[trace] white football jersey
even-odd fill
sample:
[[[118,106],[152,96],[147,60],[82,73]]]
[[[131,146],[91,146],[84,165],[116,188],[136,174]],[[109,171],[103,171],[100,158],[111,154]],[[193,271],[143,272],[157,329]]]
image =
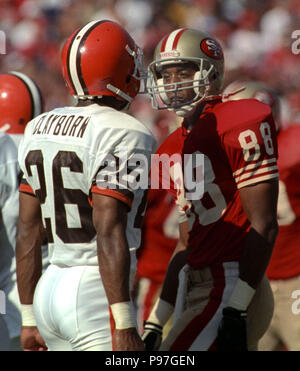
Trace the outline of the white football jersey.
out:
[[[20,169],[18,163],[18,147],[23,135],[21,134],[6,134],[0,133],[0,289],[4,291],[5,295],[5,309],[6,313],[3,316],[8,328],[10,339],[20,335],[21,327],[21,323],[20,304],[16,280],[16,266],[15,249],[17,230],[17,223],[19,212],[19,177]],[[42,245],[43,269],[48,266],[48,250],[47,245]]]
[[[19,209],[18,200],[19,195],[18,188],[18,177],[19,171],[17,149],[16,145],[8,134],[0,133],[0,289],[4,292],[5,298],[5,313],[3,316],[9,331],[9,337],[15,337],[20,333],[21,325],[21,317],[18,310],[18,306],[15,302],[11,300],[10,294],[14,285],[12,275],[12,267],[15,263],[14,253],[18,214]]]
[[[0,132],[0,290],[8,283],[10,275],[10,265],[14,252],[13,248],[14,248],[16,228],[18,213],[18,207],[14,207],[14,205],[18,205],[18,175],[19,171],[17,149],[11,138],[6,134]]]
[[[34,193],[40,200],[44,225],[47,230],[48,237],[50,262],[59,266],[98,265],[97,254],[96,233],[92,220],[91,192],[109,195],[126,203],[130,208],[127,225],[127,235],[132,257],[140,244],[140,227],[141,215],[144,211],[145,205],[145,189],[132,190],[124,180],[127,174],[131,176],[134,169],[138,168],[136,159],[141,156],[146,159],[147,165],[141,177],[150,170],[150,161],[151,155],[155,150],[155,138],[147,128],[134,118],[125,113],[110,108],[94,104],[84,107],[62,107],[38,116],[27,125],[22,143],[19,152],[19,163],[24,175],[20,189],[24,192]],[[126,156],[127,162],[122,161]]]

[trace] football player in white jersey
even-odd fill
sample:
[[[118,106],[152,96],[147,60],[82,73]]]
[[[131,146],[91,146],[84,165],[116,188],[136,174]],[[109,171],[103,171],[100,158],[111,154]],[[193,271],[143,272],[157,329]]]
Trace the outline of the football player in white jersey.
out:
[[[78,101],[77,106],[58,108],[39,116],[27,125],[19,154],[19,163],[24,174],[20,189],[20,209],[17,244],[17,277],[23,317],[22,342],[24,349],[53,350],[143,350],[144,346],[136,330],[136,320],[130,295],[131,267],[135,266],[135,253],[140,243],[140,225],[145,206],[146,192],[139,182],[145,178],[147,183],[151,155],[155,149],[155,139],[151,132],[136,119],[121,111],[127,107],[139,91],[140,81],[144,76],[141,51],[127,32],[115,22],[103,20],[91,22],[74,32],[66,42],[62,50],[62,63],[63,75],[70,92]],[[50,265],[41,278],[40,244],[46,229],[49,245]]]
[[[5,287],[10,283],[10,274],[9,269],[13,253],[12,252],[12,246],[9,250],[4,243],[5,238],[8,239],[5,232],[4,223],[5,220],[4,215],[8,206],[17,193],[17,177],[18,171],[17,152],[13,142],[8,135],[0,132],[0,243],[1,241],[0,250],[0,286],[1,292],[0,301],[1,299],[0,308],[0,350],[9,350],[10,348],[9,331],[5,319],[7,311],[7,305]]]
[[[17,149],[27,123],[33,118],[42,112],[42,97],[39,89],[34,81],[25,74],[17,72],[0,73],[0,131],[2,133],[2,140],[0,148],[1,168],[0,182],[1,192],[1,205],[0,209],[2,222],[0,224],[0,288],[4,294],[5,300],[5,314],[2,315],[6,323],[9,333],[0,331],[0,342],[9,343],[9,350],[21,350],[20,338],[21,328],[21,322],[20,305],[17,288],[16,277],[16,264],[14,251],[16,240],[16,234],[19,205],[19,196],[18,187],[20,170],[17,163]],[[45,244],[43,264],[47,259],[47,247]],[[4,188],[9,187],[10,193],[4,192]],[[4,136],[4,133],[9,134]]]

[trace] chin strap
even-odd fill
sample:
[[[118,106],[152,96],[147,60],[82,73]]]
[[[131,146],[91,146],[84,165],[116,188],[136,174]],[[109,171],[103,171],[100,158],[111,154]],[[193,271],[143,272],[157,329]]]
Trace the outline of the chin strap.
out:
[[[89,95],[74,95],[74,97],[75,99],[83,101],[88,100],[93,100],[94,98],[98,98],[100,99],[104,96],[102,95],[93,96]]]
[[[85,95],[87,96],[73,96],[74,99],[77,100],[77,104],[79,102],[89,101],[93,103],[100,104],[102,99],[105,97],[111,97],[109,96],[98,95],[93,96],[89,96]],[[124,106],[120,108],[117,109],[120,111],[124,111],[128,110],[129,106],[130,106],[131,102],[120,100],[120,99],[116,97],[112,97],[119,101],[119,102],[124,103]],[[108,105],[104,102],[103,103],[104,105]],[[95,100],[98,99],[99,101]],[[0,130],[1,132],[1,127]]]

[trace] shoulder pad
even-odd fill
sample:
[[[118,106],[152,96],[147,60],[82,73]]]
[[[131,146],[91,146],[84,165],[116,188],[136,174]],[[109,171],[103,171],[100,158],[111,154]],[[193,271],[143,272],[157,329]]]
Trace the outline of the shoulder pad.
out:
[[[242,126],[246,124],[256,123],[264,121],[267,117],[271,115],[271,108],[266,104],[259,101],[255,99],[242,99],[240,100],[223,102],[214,106],[213,110],[212,110],[217,119],[219,132],[224,132],[233,129],[237,126]]]

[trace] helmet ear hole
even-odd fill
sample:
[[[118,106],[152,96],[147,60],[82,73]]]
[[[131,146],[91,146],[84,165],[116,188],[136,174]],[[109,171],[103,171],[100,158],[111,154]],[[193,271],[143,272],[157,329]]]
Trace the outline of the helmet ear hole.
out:
[[[131,79],[131,75],[127,75],[126,80],[127,85],[129,83]]]
[[[212,76],[212,82],[214,82],[218,79],[219,75],[218,72],[214,72]]]

